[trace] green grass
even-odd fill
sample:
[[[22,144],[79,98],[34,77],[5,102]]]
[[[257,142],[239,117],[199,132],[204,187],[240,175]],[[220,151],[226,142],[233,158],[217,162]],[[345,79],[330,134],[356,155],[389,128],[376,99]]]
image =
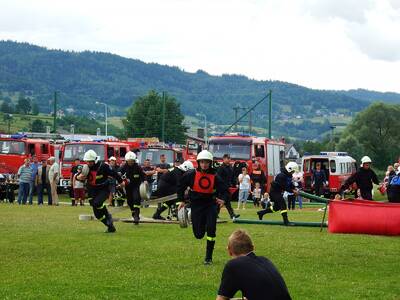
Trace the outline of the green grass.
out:
[[[10,131],[11,133],[15,133],[21,131],[24,129],[30,130],[32,121],[37,120],[37,119],[41,120],[45,123],[48,122],[51,126],[53,123],[53,117],[49,115],[44,114],[34,115],[28,115],[12,114],[13,118],[10,124]],[[4,122],[4,120],[3,113],[0,113],[0,132],[8,133],[8,122]]]
[[[395,237],[330,234],[325,231],[320,233],[318,228],[309,228],[235,224],[231,223],[218,225],[214,265],[206,267],[202,265],[205,249],[205,241],[194,240],[190,229],[182,229],[177,225],[142,224],[138,226],[117,222],[117,234],[103,234],[104,226],[96,221],[78,221],[78,215],[91,213],[90,207],[77,207],[63,206],[55,207],[21,206],[2,203],[0,207],[0,248],[2,252],[0,263],[0,298],[5,299],[197,299],[215,299],[223,266],[229,258],[225,249],[228,236],[235,228],[246,228],[254,240],[257,254],[269,257],[283,274],[293,299],[398,299],[400,295],[400,262],[399,258],[400,239]],[[289,212],[290,220],[307,221],[320,221],[322,214],[313,208]],[[243,218],[255,218],[255,209],[248,204],[248,209],[240,212]],[[129,210],[124,210],[113,217],[129,217]],[[152,208],[141,210],[146,217],[154,213]],[[269,219],[279,220],[279,215],[272,215]],[[227,212],[223,209],[222,218],[227,219]]]

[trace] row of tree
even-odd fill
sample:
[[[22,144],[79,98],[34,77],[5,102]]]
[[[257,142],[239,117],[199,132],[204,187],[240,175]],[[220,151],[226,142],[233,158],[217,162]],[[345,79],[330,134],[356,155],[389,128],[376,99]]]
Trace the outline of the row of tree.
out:
[[[328,137],[319,141],[308,141],[295,143],[302,154],[306,153],[315,154],[321,151],[342,151],[347,152],[358,161],[365,155],[370,156],[375,167],[380,170],[385,170],[388,165],[398,161],[400,157],[400,123],[398,119],[400,115],[400,105],[388,104],[380,102],[375,102],[365,109],[356,115],[352,122],[348,125],[340,136]]]
[[[39,108],[37,102],[28,98],[21,96],[18,99],[17,104],[14,106],[10,99],[2,99],[2,102],[0,108],[0,112],[12,114],[12,113],[27,114],[38,115],[39,113]]]

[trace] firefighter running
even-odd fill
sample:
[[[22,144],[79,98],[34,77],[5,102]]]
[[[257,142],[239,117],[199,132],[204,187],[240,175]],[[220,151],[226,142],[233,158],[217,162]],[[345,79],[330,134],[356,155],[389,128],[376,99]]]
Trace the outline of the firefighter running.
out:
[[[212,168],[213,156],[209,151],[203,150],[197,155],[198,169],[189,171],[184,174],[179,182],[177,193],[178,199],[181,203],[178,209],[184,209],[184,194],[188,187],[190,187],[189,198],[191,209],[192,228],[195,238],[202,239],[206,234],[206,254],[204,264],[208,265],[212,264],[212,256],[214,248],[216,235],[217,209],[217,205],[223,205],[228,196],[228,188],[219,175],[217,175],[216,170]]]
[[[285,225],[287,226],[291,224],[288,219],[286,202],[283,197],[283,193],[286,192],[297,194],[297,191],[292,181],[292,176],[295,171],[298,170],[298,165],[294,162],[289,162],[274,179],[271,184],[270,192],[270,196],[271,200],[274,204],[266,209],[258,211],[257,213],[260,220],[262,220],[264,214],[280,211]]]
[[[180,179],[186,171],[193,170],[194,168],[193,163],[187,160],[180,165],[165,173],[161,176],[159,181],[157,190],[155,195],[158,197],[163,197],[171,195],[177,193],[177,189],[178,183]],[[170,201],[164,202],[161,207],[157,208],[157,209],[153,216],[153,219],[164,220],[166,219],[160,215],[167,209],[172,208],[176,203],[175,199]]]
[[[107,227],[106,233],[112,233],[116,231],[113,222],[111,214],[107,210],[105,201],[107,200],[110,190],[111,182],[110,178],[115,178],[119,183],[123,185],[122,179],[117,172],[111,169],[109,165],[98,161],[98,158],[96,152],[92,150],[88,150],[84,155],[83,160],[88,164],[83,166],[81,174],[77,176],[77,180],[83,181],[87,180],[87,185],[90,202],[92,206],[95,217]]]
[[[137,225],[139,224],[140,216],[141,196],[140,198],[140,187],[141,183],[145,181],[145,174],[141,167],[137,164],[136,159],[136,154],[130,151],[126,153],[125,158],[126,164],[121,167],[119,171],[126,182],[125,184],[126,196],[128,205],[131,210],[134,224]]]

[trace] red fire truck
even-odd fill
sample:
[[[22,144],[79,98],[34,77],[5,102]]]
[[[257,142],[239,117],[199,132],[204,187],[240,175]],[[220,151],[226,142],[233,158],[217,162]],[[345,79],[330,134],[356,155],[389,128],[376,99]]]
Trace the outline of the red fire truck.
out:
[[[247,135],[234,134],[224,135],[214,136],[209,139],[209,151],[213,153],[214,157],[217,162],[222,162],[222,158],[225,153],[229,154],[234,163],[234,172],[237,177],[241,172],[241,167],[246,164],[250,175],[252,171],[252,166],[255,161],[258,161],[267,179],[267,182],[265,188],[268,192],[270,183],[284,165],[284,158],[285,154],[284,149],[285,144],[281,141],[277,141],[263,137],[256,137]]]
[[[0,134],[0,173],[5,174],[10,174],[12,175],[17,173],[19,168],[24,162],[25,159],[34,156],[38,157],[38,161],[45,160],[54,155],[54,149],[48,140],[28,138],[24,135],[18,134],[12,135],[8,135]]]
[[[204,149],[205,145],[205,140],[201,138],[190,136],[187,137],[186,144],[183,150],[183,159],[186,160],[190,160],[193,164],[196,169],[197,167],[197,162],[196,157],[197,159],[197,154]]]
[[[70,186],[71,169],[75,160],[79,159],[83,165],[84,164],[83,159],[84,153],[89,150],[94,150],[99,157],[99,161],[107,161],[113,155],[117,160],[117,164],[121,164],[124,160],[125,155],[130,149],[129,145],[125,143],[112,141],[80,141],[78,142],[69,142],[64,144],[62,148],[61,161],[60,159],[61,171],[60,186],[65,188]]]
[[[312,183],[312,173],[315,168],[317,163],[321,163],[321,169],[326,172],[326,177],[328,180],[328,185],[325,190],[325,195],[329,196],[338,192],[341,186],[350,176],[356,172],[356,160],[351,157],[345,152],[322,152],[318,155],[307,155],[302,158],[302,167],[304,183],[303,191],[309,192],[313,192]]]
[[[160,156],[163,154],[166,158],[166,162],[172,166],[173,166],[176,159],[182,159],[182,153],[178,148],[168,147],[160,145],[154,145],[148,144],[150,145],[140,148],[137,154],[138,163],[142,166],[146,159],[150,159],[151,166],[154,166],[160,163]]]

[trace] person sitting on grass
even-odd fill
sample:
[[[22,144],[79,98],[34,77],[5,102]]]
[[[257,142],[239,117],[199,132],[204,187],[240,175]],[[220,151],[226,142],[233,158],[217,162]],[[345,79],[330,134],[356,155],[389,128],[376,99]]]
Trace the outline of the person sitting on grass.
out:
[[[278,270],[269,259],[261,256],[256,256],[252,240],[245,230],[239,229],[233,232],[229,238],[227,250],[229,254],[233,259],[226,264],[223,271],[221,281],[216,300],[224,300],[233,298],[236,293],[241,290],[244,299],[251,300],[278,299],[280,300],[292,299],[289,293],[284,280]]]

